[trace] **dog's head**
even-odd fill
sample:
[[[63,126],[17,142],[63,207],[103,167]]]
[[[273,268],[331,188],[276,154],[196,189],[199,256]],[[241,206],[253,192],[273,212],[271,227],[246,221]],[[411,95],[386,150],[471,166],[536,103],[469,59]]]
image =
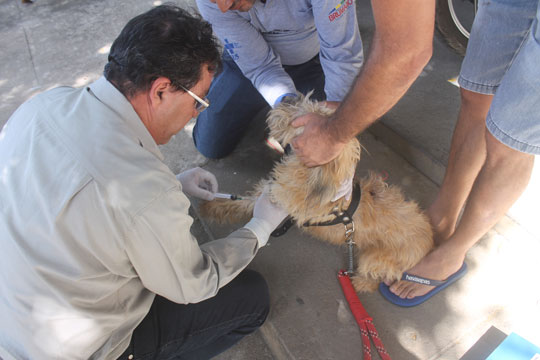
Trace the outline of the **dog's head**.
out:
[[[328,210],[323,206],[332,202],[342,182],[354,176],[356,165],[360,158],[360,145],[357,139],[353,138],[345,146],[342,152],[332,161],[321,166],[309,168],[303,165],[292,150],[290,154],[285,155],[279,165],[275,167],[272,174],[275,186],[272,187],[271,192],[274,199],[282,205],[294,206],[294,208],[285,208],[291,214],[298,214],[305,211],[305,218],[313,218]],[[267,121],[270,131],[270,136],[274,137],[284,147],[290,144],[294,137],[302,133],[303,128],[293,128],[291,124],[293,120],[302,115],[313,112],[325,116],[329,116],[334,112],[317,101],[310,100],[311,93],[306,96],[300,94],[292,101],[281,104],[271,111],[267,117]]]
[[[280,103],[277,107],[270,111],[267,117],[267,122],[270,132],[270,136],[276,139],[284,148],[291,143],[293,138],[302,133],[303,129],[302,127],[296,129],[291,126],[291,122],[295,119],[303,115],[310,113],[315,113],[325,116],[329,116],[335,111],[326,107],[322,103],[309,99],[313,92],[312,90],[305,96],[299,92],[296,98],[287,98],[288,101]]]

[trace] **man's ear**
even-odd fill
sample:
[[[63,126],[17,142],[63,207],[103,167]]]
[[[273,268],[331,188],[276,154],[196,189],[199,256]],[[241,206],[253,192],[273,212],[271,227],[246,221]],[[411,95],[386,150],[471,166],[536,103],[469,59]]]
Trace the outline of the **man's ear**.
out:
[[[163,94],[168,90],[170,90],[171,82],[168,78],[164,77],[159,77],[153,82],[149,91],[149,98],[151,102],[152,106],[156,106],[160,104],[163,100]]]

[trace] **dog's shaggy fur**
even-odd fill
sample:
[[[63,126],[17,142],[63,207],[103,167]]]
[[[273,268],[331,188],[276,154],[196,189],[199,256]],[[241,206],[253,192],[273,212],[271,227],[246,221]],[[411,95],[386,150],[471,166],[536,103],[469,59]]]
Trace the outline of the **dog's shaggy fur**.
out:
[[[353,278],[353,284],[357,291],[374,291],[381,281],[394,281],[400,279],[403,272],[417,263],[433,246],[432,231],[427,218],[420,210],[415,202],[405,200],[401,190],[394,186],[389,186],[378,176],[372,172],[368,178],[355,179],[354,183],[360,183],[362,193],[360,203],[353,217],[355,227],[354,238],[357,251],[357,264]],[[215,200],[201,204],[201,214],[219,223],[247,221],[251,216],[256,198],[261,192],[265,185],[269,186],[271,200],[286,210],[299,224],[323,222],[335,218],[331,213],[334,208],[347,209],[349,201],[343,198],[333,202],[342,182],[353,177],[360,154],[360,144],[356,139],[352,139],[336,159],[322,166],[310,168],[303,165],[293,153],[284,156],[274,167],[269,178],[260,181],[248,198],[241,200]],[[271,135],[285,147],[303,129],[294,129],[290,124],[295,118],[306,113],[313,112],[328,116],[333,111],[311,100],[307,97],[299,96],[296,103],[283,103],[270,112],[267,119]],[[328,226],[299,226],[302,230],[331,243],[341,245],[345,242],[345,228],[343,224]]]

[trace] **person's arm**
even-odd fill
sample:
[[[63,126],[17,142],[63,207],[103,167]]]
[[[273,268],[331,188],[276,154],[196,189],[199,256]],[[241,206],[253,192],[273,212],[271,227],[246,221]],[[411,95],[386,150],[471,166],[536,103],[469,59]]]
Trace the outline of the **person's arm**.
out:
[[[235,11],[221,12],[216,4],[211,3],[210,0],[198,0],[197,4],[203,18],[211,24],[214,31],[223,44],[225,49],[236,63],[246,78],[248,78],[270,106],[274,106],[284,94],[296,94],[296,89],[292,80],[283,68],[280,60],[258,30],[244,17]]]
[[[407,1],[395,0],[373,0],[372,4],[376,28],[369,56],[355,82],[352,89],[333,116],[328,119],[312,114],[305,115],[294,121],[293,126],[304,126],[304,133],[293,140],[293,147],[300,158],[307,166],[316,166],[329,162],[339,154],[345,143],[363,131],[384,114],[400,99],[418,76],[431,57],[434,26],[435,0],[411,0]]]
[[[234,278],[250,262],[257,252],[258,244],[256,236],[249,229],[241,229],[231,234],[228,239],[221,241],[214,241],[207,245],[209,252],[204,251],[189,231],[194,220],[188,215],[189,201],[178,188],[170,190],[156,199],[141,212],[133,217],[132,225],[127,231],[125,242],[126,252],[131,263],[144,287],[157,294],[178,303],[195,303],[214,296],[220,288]]]
[[[173,188],[157,198],[132,219],[125,241],[126,252],[138,276],[146,288],[153,292],[178,303],[195,303],[214,296],[218,290],[237,276],[251,261],[259,248],[265,245],[271,232],[287,215],[284,211],[270,202],[267,195],[261,196],[256,202],[252,219],[243,227],[224,238],[199,245],[198,241],[191,234],[190,230],[193,220],[188,214],[189,201],[179,188]]]
[[[319,57],[325,77],[325,89],[326,97],[329,102],[341,102],[350,89],[363,63],[363,52],[361,39],[357,21],[355,1],[346,1],[336,10],[336,1],[328,0],[312,1],[312,9],[320,45]]]

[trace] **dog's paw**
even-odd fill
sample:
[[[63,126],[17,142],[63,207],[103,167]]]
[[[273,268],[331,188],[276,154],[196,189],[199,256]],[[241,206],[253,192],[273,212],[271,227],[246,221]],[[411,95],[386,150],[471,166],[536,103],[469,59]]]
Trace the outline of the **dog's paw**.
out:
[[[352,283],[354,287],[357,292],[373,292],[377,289],[379,281],[370,278],[366,278],[361,276],[353,276],[352,281]]]

